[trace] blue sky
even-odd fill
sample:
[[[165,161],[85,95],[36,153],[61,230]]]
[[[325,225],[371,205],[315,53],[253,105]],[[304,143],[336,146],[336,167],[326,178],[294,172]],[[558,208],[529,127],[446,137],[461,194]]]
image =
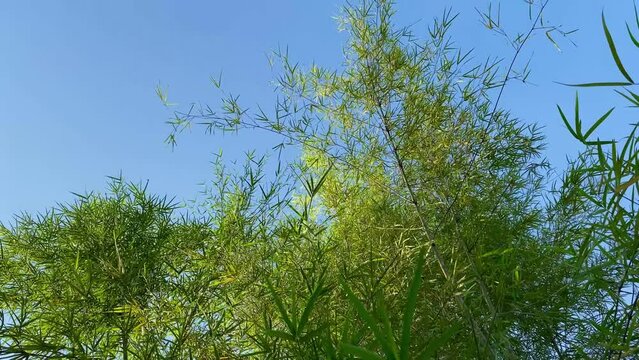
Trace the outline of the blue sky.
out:
[[[266,54],[279,46],[288,46],[291,56],[303,64],[314,62],[331,67],[339,66],[346,35],[338,32],[333,17],[339,13],[341,1],[128,1],[122,0],[103,2],[78,0],[56,1],[4,0],[0,13],[0,222],[9,222],[13,213],[41,211],[58,203],[72,200],[72,193],[105,189],[107,175],[123,174],[129,181],[149,181],[149,190],[183,200],[193,198],[203,182],[211,178],[211,155],[223,149],[225,161],[241,160],[246,150],[265,151],[278,142],[268,134],[244,133],[239,135],[207,136],[198,129],[183,137],[175,151],[162,142],[170,128],[164,123],[169,115],[153,91],[158,82],[167,87],[170,100],[184,105],[191,102],[216,103],[216,94],[208,79],[222,70],[225,88],[240,95],[246,105],[271,103],[274,96]],[[562,40],[560,53],[541,34],[533,39],[521,60],[526,61],[532,54],[532,85],[511,84],[506,90],[502,105],[524,121],[543,125],[548,144],[547,156],[558,169],[565,165],[565,158],[580,149],[562,126],[554,105],[572,106],[575,90],[553,83],[619,79],[605,44],[599,17],[604,8],[611,28],[619,40],[618,46],[631,72],[636,55],[626,39],[624,21],[633,21],[632,1],[550,0],[546,20],[579,31],[572,36],[577,48]],[[432,18],[448,6],[461,13],[452,33],[457,45],[465,49],[475,48],[478,61],[489,55],[510,58],[512,53],[503,40],[482,28],[475,7],[483,10],[488,1],[402,1],[398,5],[397,23],[405,25],[414,23],[415,34],[424,33]],[[580,94],[586,121],[603,113],[611,104],[624,105],[608,92],[588,91]],[[525,29],[526,11],[523,1],[507,0],[502,7],[502,22],[510,29]],[[625,124],[633,121],[631,112],[622,109],[600,132],[602,137],[624,134]]]

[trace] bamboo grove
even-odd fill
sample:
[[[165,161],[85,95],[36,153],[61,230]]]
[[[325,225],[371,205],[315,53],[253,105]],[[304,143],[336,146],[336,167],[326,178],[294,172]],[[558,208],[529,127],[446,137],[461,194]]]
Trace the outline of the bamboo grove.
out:
[[[550,166],[543,155],[544,136],[536,126],[513,117],[499,105],[502,92],[518,75],[511,70],[529,37],[541,29],[540,20],[547,2],[531,3],[530,30],[513,40],[513,52],[505,64],[479,60],[469,52],[455,48],[448,35],[456,17],[449,11],[433,22],[424,38],[394,24],[392,2],[369,0],[345,7],[339,24],[349,35],[341,68],[334,69],[296,64],[285,50],[275,52],[277,102],[250,108],[225,91],[220,79],[211,79],[222,95],[220,104],[173,111],[168,142],[174,145],[183,130],[198,123],[209,133],[249,131],[270,133],[283,140],[270,155],[249,153],[243,166],[232,168],[219,157],[203,199],[187,212],[166,198],[148,194],[145,187],[111,177],[107,193],[90,193],[38,215],[23,214],[0,229],[0,358],[147,359],[453,359],[618,359],[639,357],[639,322],[636,317],[639,295],[638,236],[639,148],[634,124],[623,141],[595,138],[596,129],[610,117],[612,109],[594,121],[582,120],[577,96],[573,112],[561,104],[556,115],[583,147],[558,182],[553,182]],[[635,82],[615,48],[615,39],[602,16],[602,29],[622,81],[569,84],[587,91],[616,91],[630,106],[639,107],[639,95],[632,90]],[[628,28],[628,39],[638,47],[639,17]],[[283,161],[276,155],[287,150],[299,155],[295,161]]]

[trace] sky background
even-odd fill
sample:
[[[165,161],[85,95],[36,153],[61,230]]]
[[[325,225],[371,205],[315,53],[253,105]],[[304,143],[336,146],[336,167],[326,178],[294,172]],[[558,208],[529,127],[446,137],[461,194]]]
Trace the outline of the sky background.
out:
[[[269,134],[248,132],[237,135],[205,135],[200,127],[181,137],[175,150],[162,142],[170,130],[165,123],[170,114],[155,95],[155,87],[160,83],[168,89],[169,101],[185,106],[192,102],[216,104],[218,97],[208,78],[222,71],[224,88],[239,95],[245,105],[272,104],[275,95],[270,81],[275,77],[268,66],[267,54],[279,46],[288,46],[291,57],[303,64],[317,63],[329,67],[340,67],[346,34],[338,32],[334,18],[344,3],[337,1],[247,0],[225,1],[50,1],[4,0],[0,8],[0,222],[10,223],[15,212],[38,212],[73,199],[72,192],[104,191],[108,175],[123,174],[128,181],[149,181],[150,191],[175,197],[180,201],[195,198],[202,182],[212,179],[211,155],[223,150],[225,161],[241,161],[246,150],[267,151],[279,141]],[[631,0],[550,0],[545,20],[566,30],[579,29],[571,38],[577,46],[556,37],[563,51],[559,51],[540,33],[527,46],[519,64],[531,59],[531,85],[509,84],[501,104],[524,122],[542,125],[548,142],[546,156],[559,171],[565,166],[567,156],[573,155],[581,148],[569,136],[556,111],[556,103],[571,109],[576,90],[554,83],[621,79],[607,50],[599,18],[603,9],[629,72],[639,71],[635,65],[638,53],[626,37],[624,21],[635,21]],[[460,14],[451,33],[457,47],[474,50],[478,62],[490,55],[511,59],[513,52],[501,38],[483,28],[475,8],[485,9],[489,1],[401,0],[397,5],[397,24],[412,25],[416,35],[425,34],[434,17],[449,7]],[[606,90],[580,92],[584,122],[592,121],[613,105],[625,105]],[[501,20],[508,30],[525,30],[528,26],[525,1],[503,0]],[[628,123],[636,121],[628,110],[620,109],[598,134],[603,137],[625,134]]]

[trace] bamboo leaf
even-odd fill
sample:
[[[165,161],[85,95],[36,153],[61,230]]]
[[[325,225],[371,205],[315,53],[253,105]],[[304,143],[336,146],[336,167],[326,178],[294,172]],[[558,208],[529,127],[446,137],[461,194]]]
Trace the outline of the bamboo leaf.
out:
[[[583,138],[586,139],[603,123],[614,110],[614,108],[612,108],[608,111],[595,122],[588,130],[584,135]]]
[[[576,87],[617,87],[630,86],[635,84],[631,82],[601,82],[583,83],[575,84],[563,83],[559,82],[557,83],[565,86]]]
[[[270,281],[267,278],[266,282],[269,290],[273,298],[283,320],[287,326],[289,330],[292,335],[296,335],[296,327],[289,317],[288,313],[281,299],[273,287]]]
[[[349,344],[341,344],[340,347],[341,351],[347,354],[353,355],[357,358],[368,360],[385,360],[381,356],[365,348]]]
[[[573,129],[571,125],[569,123],[563,111],[559,105],[557,105],[557,108],[564,123],[567,128],[573,137],[579,140],[582,140]]]
[[[336,348],[333,345],[330,335],[324,335],[321,340],[322,346],[326,354],[328,359],[334,360],[338,359]]]
[[[312,190],[312,192],[311,196],[315,196],[319,191],[325,182],[328,175],[329,174],[333,167],[333,163],[331,163],[324,173],[322,175],[320,179]]]
[[[443,346],[460,330],[461,326],[458,323],[447,329],[447,330],[439,336],[429,341],[425,348],[420,352],[419,359],[427,359],[431,358],[435,356],[437,351]]]
[[[363,303],[359,300],[346,283],[344,279],[340,279],[341,286],[346,293],[349,301],[365,324],[370,328],[374,335],[376,339],[389,359],[394,359],[394,354],[392,350],[392,346],[388,342],[386,338],[378,327],[376,322],[373,317],[366,309]]]
[[[291,341],[296,341],[296,338],[290,334],[286,332],[277,330],[273,330],[267,329],[266,331],[265,329],[265,334],[269,336]]]
[[[636,94],[628,90],[627,89],[628,94],[625,94],[620,91],[616,90],[614,91],[616,92],[627,100],[635,107],[639,107],[639,101]]]
[[[418,293],[421,286],[425,255],[426,251],[426,247],[422,247],[417,258],[412,280],[409,288],[407,302],[404,311],[402,322],[402,330],[400,346],[401,350],[400,355],[401,360],[409,360],[409,352],[411,336],[411,327],[416,307]]]
[[[586,138],[582,135],[581,126],[582,125],[581,120],[579,116],[579,99],[578,92],[575,97],[575,131],[579,136],[580,139],[584,139]]]
[[[634,84],[634,82],[624,67],[619,56],[613,39],[611,35],[607,26],[604,14],[602,12],[602,23],[606,39],[608,43],[609,48],[617,67],[622,74],[628,81],[629,83]]]
[[[392,352],[392,359],[397,359],[399,351],[396,344],[393,331],[387,309],[386,308],[384,299],[381,292],[377,292],[377,307],[379,315],[382,321],[382,327],[384,336],[386,341]]]
[[[300,319],[297,329],[297,333],[300,334],[302,333],[307,323],[312,310],[321,294],[323,293],[324,289],[323,285],[324,277],[322,276],[319,281],[316,287],[308,300]]]
[[[627,22],[626,25],[626,26],[628,34],[631,40],[635,46],[639,48],[639,43],[633,34]]]

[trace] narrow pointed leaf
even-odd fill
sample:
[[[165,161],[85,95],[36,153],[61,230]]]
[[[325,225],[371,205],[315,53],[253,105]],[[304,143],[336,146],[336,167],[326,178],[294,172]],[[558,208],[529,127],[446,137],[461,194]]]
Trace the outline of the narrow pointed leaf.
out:
[[[639,43],[633,34],[627,22],[626,25],[626,26],[628,34],[631,40],[635,46],[639,48]]]
[[[411,334],[411,327],[416,307],[418,294],[422,281],[422,275],[426,248],[424,246],[419,253],[415,267],[412,280],[409,288],[407,301],[403,316],[402,323],[401,347],[400,360],[409,360],[409,353]]]
[[[628,93],[630,94],[626,94],[620,91],[616,90],[614,91],[616,92],[627,100],[631,103],[633,107],[639,107],[639,102],[637,98],[636,99],[636,94],[635,94],[628,90]]]
[[[615,46],[614,41],[610,33],[606,23],[604,14],[602,12],[602,23],[604,30],[605,35],[608,43],[611,54],[619,70],[622,74],[628,81],[629,83],[634,84],[633,80],[624,67],[619,56]]]
[[[563,83],[559,82],[559,84],[572,87],[611,87],[630,86],[634,84],[630,82],[599,82],[585,83],[573,84]]]
[[[343,279],[340,279],[341,285],[346,293],[350,303],[355,309],[360,317],[364,322],[371,330],[385,353],[389,359],[392,359],[394,355],[391,347],[388,343],[386,338],[378,327],[376,322],[373,317],[366,309],[364,305],[357,297]]]
[[[291,341],[295,341],[297,339],[290,334],[286,332],[277,330],[265,330],[265,334],[269,336]]]
[[[456,335],[460,328],[460,324],[455,324],[439,336],[431,340],[422,351],[419,356],[420,359],[428,359],[433,358],[438,350],[443,346],[455,335]]]
[[[395,342],[393,330],[390,321],[383,297],[379,291],[378,293],[377,302],[378,312],[380,317],[382,321],[382,327],[385,340],[390,348],[393,354],[392,358],[397,359],[399,355],[399,351]]]
[[[582,135],[581,126],[581,120],[579,116],[579,101],[578,92],[575,97],[575,131],[578,135],[580,139],[584,139],[586,138]]]
[[[269,280],[267,280],[267,286],[272,295],[278,309],[283,320],[286,324],[291,334],[295,334],[296,330],[296,327],[290,319],[287,311],[282,301]]]
[[[323,276],[318,283],[318,284],[308,300],[300,319],[297,329],[298,334],[302,333],[308,321],[310,315],[319,297],[322,293],[324,289],[323,284]]]
[[[612,108],[608,111],[593,124],[584,135],[583,138],[586,139],[603,123],[614,110],[614,108]]]
[[[580,138],[569,123],[563,111],[559,105],[557,105],[557,108],[559,112],[562,119],[562,120],[569,131],[574,138],[581,140]]]
[[[354,355],[356,358],[368,360],[385,360],[381,356],[367,349],[358,346],[347,344],[341,344],[340,348],[343,352],[347,354]]]

